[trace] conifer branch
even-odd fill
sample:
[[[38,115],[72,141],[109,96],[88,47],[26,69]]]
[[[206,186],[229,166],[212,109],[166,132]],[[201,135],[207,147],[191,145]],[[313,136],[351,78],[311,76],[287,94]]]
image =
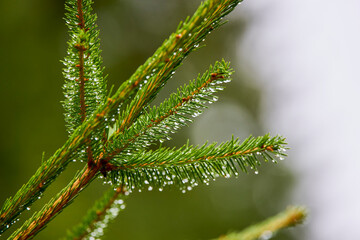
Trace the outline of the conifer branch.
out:
[[[248,240],[265,239],[269,239],[273,237],[278,231],[285,228],[292,227],[303,222],[307,216],[307,212],[305,208],[296,206],[291,206],[284,211],[262,222],[255,225],[249,227],[238,233],[231,233],[220,237],[216,240]]]
[[[14,197],[6,200],[0,212],[0,233],[8,229],[19,214],[40,197],[42,193],[46,188],[63,170],[72,157],[76,157],[76,149],[84,142],[90,143],[89,138],[95,128],[100,124],[102,120],[92,117],[91,124],[84,124],[79,127],[86,116],[84,112],[86,105],[89,116],[96,109],[106,94],[106,85],[102,76],[103,68],[101,67],[102,61],[100,55],[98,33],[95,22],[97,16],[90,14],[92,1],[86,1],[83,7],[81,1],[68,0],[66,7],[68,13],[66,13],[66,20],[69,30],[71,38],[69,42],[68,56],[65,59],[64,63],[66,67],[64,70],[64,75],[67,80],[64,86],[66,100],[64,102],[64,107],[66,111],[65,118],[68,124],[68,130],[72,135],[62,148],[57,151],[49,160],[43,163],[27,184],[21,187]],[[89,158],[92,158],[91,147],[87,148]],[[85,81],[92,82],[85,87]],[[81,89],[79,92],[79,80]],[[84,13],[82,8],[86,8]],[[81,109],[82,114],[78,111]],[[73,132],[77,128],[77,132]]]
[[[156,95],[157,93],[166,82],[175,72],[185,57],[191,52],[197,49],[202,41],[204,41],[206,36],[217,27],[221,25],[221,21],[222,17],[231,12],[240,1],[228,0],[211,0],[202,3],[191,19],[187,18],[184,23],[180,24],[176,32],[171,35],[155,53],[152,57],[150,57],[144,65],[139,67],[129,80],[125,82],[122,86],[134,86],[130,89],[124,89],[123,94],[128,95],[135,90],[139,90],[134,98],[129,105],[122,105],[126,107],[124,117],[121,122],[116,132],[122,132],[125,128],[129,127],[138,116]]]
[[[161,148],[153,152],[142,152],[117,168],[121,171],[115,171],[114,165],[110,167],[112,180],[123,185],[130,189],[143,187],[150,182],[154,185],[147,188],[150,190],[155,186],[162,190],[164,186],[175,184],[185,187],[189,190],[194,186],[197,186],[200,181],[206,182],[218,176],[230,177],[230,173],[237,175],[237,171],[234,163],[234,159],[239,165],[242,171],[246,171],[245,167],[249,165],[254,168],[259,164],[256,153],[261,153],[266,161],[274,158],[265,151],[275,152],[284,156],[284,142],[282,138],[278,137],[270,138],[267,134],[263,137],[253,138],[249,138],[240,145],[237,139],[222,144],[215,149],[215,144],[198,148],[186,146],[176,151]],[[33,236],[46,226],[46,224],[74,199],[78,194],[82,190],[95,178],[104,166],[102,160],[98,160],[93,168],[86,168],[74,178],[71,184],[62,191],[55,200],[51,200],[41,211],[37,213],[12,235],[10,239],[27,239]],[[244,155],[248,156],[243,159],[238,159]],[[220,160],[225,160],[220,163],[216,162]],[[196,160],[193,156],[197,156]],[[179,167],[176,165],[184,165]]]
[[[125,158],[113,161],[112,170],[110,173],[110,178],[114,184],[121,184],[130,189],[147,187],[146,185],[150,184],[149,188],[159,187],[161,189],[168,185],[173,185],[180,186],[183,190],[191,188],[201,183],[207,183],[219,176],[228,177],[232,175],[238,175],[239,171],[247,172],[248,166],[258,174],[257,167],[260,163],[260,157],[266,161],[276,162],[276,159],[282,159],[286,154],[284,153],[286,144],[283,138],[279,137],[271,137],[266,135],[258,138],[250,137],[240,144],[239,139],[234,139],[216,146],[216,142],[210,145],[206,144],[200,147],[194,147],[187,144],[179,149],[160,148],[154,151],[141,151]]]
[[[100,55],[99,42],[97,26],[95,22],[97,18],[96,14],[91,14],[92,10],[91,5],[93,1],[73,0],[68,0],[66,7],[68,11],[66,15],[66,21],[68,26],[71,39],[68,43],[68,55],[65,59],[64,64],[67,67],[64,70],[64,75],[66,79],[64,87],[66,99],[63,104],[66,111],[65,118],[68,124],[68,131],[70,133],[85,121],[88,115],[93,114],[99,104],[105,99],[106,93],[106,82],[103,74],[102,59]],[[86,138],[86,143],[83,149],[78,151],[78,157],[82,161],[85,157],[90,166],[93,161],[93,147],[91,138]],[[92,133],[92,138],[99,138],[100,132]],[[100,150],[95,148],[96,152]]]
[[[161,142],[165,139],[170,139],[169,132],[173,133],[193,120],[189,117],[193,117],[197,116],[201,113],[201,109],[206,108],[206,103],[211,103],[217,100],[217,97],[213,95],[218,91],[223,89],[222,84],[229,82],[232,71],[227,63],[223,61],[215,63],[214,67],[210,66],[209,70],[195,80],[177,90],[177,93],[171,94],[169,99],[164,101],[159,107],[154,107],[140,116],[132,127],[126,130],[121,134],[115,132],[111,137],[107,149],[107,153],[103,156],[108,162],[115,157],[120,158],[125,155],[127,158],[129,154],[149,146],[152,142],[157,141]]]
[[[137,90],[140,86],[146,80],[146,76],[153,74],[153,80],[148,82],[145,88],[150,90],[150,94],[146,94],[143,98],[139,94],[137,104],[131,105],[133,110],[130,118],[124,119],[127,127],[133,121],[142,110],[145,104],[145,99],[150,100],[170,77],[172,72],[176,69],[184,58],[193,50],[197,48],[200,43],[210,32],[221,24],[221,18],[231,12],[240,1],[236,0],[208,0],[200,6],[193,16],[180,25],[174,34],[173,33],[146,63],[140,67],[129,80],[122,84],[114,95],[103,102],[101,98],[91,102],[87,109],[90,109],[90,105],[94,107],[93,113],[89,115],[83,123],[75,124],[73,128],[69,123],[68,128],[71,134],[69,138],[63,146],[53,154],[54,155],[44,162],[26,184],[22,186],[14,196],[7,199],[0,212],[0,233],[9,228],[18,215],[35,201],[47,187],[64,169],[76,154],[80,146],[85,143],[100,126],[104,126],[106,117],[110,114],[117,111],[122,102],[126,100],[130,94]],[[91,31],[86,32],[82,31],[76,36],[95,40],[92,44],[88,46],[89,50],[95,50],[98,45],[97,35],[97,30],[88,35]],[[90,14],[91,1],[85,1],[83,8],[90,7],[84,12],[85,26],[86,30],[90,26],[94,26],[95,17],[86,17],[85,12]],[[66,58],[64,63],[67,68],[65,71],[65,76],[74,81],[72,75],[78,71],[74,67],[70,57],[68,62]],[[68,13],[66,16],[71,20],[66,22],[70,28],[70,32],[75,31],[77,22],[76,15]],[[67,12],[78,11],[72,7],[77,6],[75,0],[68,0],[69,5],[66,5]],[[99,63],[102,61],[96,56],[91,54],[97,51],[91,51],[89,59],[89,64],[95,62]],[[64,88],[66,92],[68,87],[70,93],[75,90],[72,84],[67,84]],[[75,97],[70,101],[64,105],[69,106],[74,105]],[[95,92],[102,88],[93,88],[89,87]],[[92,146],[98,146],[99,143],[91,142]],[[69,45],[73,44],[74,39],[70,39]],[[95,163],[94,170],[100,163]],[[76,110],[69,109],[69,111],[75,113]],[[100,70],[95,74],[103,74]],[[87,66],[86,61],[83,66]],[[71,115],[66,115],[71,119]]]
[[[65,110],[65,119],[67,123],[68,130],[70,134],[83,123],[88,116],[92,115],[98,106],[104,101],[106,94],[106,80],[103,71],[101,53],[97,27],[95,22],[97,18],[96,14],[92,14],[92,1],[76,0],[67,0],[66,5],[67,12],[65,20],[69,29],[70,39],[68,42],[68,53],[63,62],[65,66],[64,72],[65,82],[64,87],[65,100],[63,103]]]
[[[75,226],[71,231],[68,231],[67,236],[62,240],[79,240],[88,239],[89,237],[98,238],[104,234],[103,230],[108,226],[109,222],[113,220],[118,214],[122,210],[125,208],[124,199],[127,193],[125,189],[121,185],[114,190],[112,188],[104,194],[104,196],[94,204],[94,206],[89,210],[87,214],[79,225]]]

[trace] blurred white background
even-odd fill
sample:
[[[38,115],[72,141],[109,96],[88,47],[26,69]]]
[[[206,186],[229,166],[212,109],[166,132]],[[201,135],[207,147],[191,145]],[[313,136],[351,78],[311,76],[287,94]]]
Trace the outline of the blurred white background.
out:
[[[294,171],[298,178],[296,187],[293,191],[293,203],[308,205],[311,214],[307,224],[306,239],[312,240],[325,239],[355,239],[358,234],[360,207],[360,192],[358,186],[360,182],[360,160],[357,152],[359,148],[358,136],[360,135],[360,115],[359,111],[360,95],[360,0],[337,1],[319,0],[253,0],[244,2],[237,13],[246,17],[249,24],[245,34],[245,39],[240,42],[241,51],[238,56],[249,61],[244,65],[259,74],[259,78],[266,91],[263,103],[263,123],[273,132],[286,136],[291,148],[289,160],[285,163]]]

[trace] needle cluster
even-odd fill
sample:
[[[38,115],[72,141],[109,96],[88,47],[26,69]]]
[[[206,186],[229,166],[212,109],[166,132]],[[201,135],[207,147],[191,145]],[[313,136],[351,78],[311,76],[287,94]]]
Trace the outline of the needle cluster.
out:
[[[135,190],[150,190],[157,188],[161,191],[171,185],[185,192],[200,184],[206,184],[218,177],[227,177],[251,170],[258,174],[257,166],[263,161],[275,162],[284,158],[286,149],[286,143],[284,137],[267,135],[258,137],[250,137],[242,141],[233,138],[223,143],[205,143],[201,146],[193,146],[188,143],[179,148],[169,148],[161,146],[163,141],[171,140],[171,135],[183,127],[188,125],[212,103],[218,100],[216,95],[231,79],[232,70],[228,62],[220,61],[209,67],[207,71],[180,88],[159,105],[150,107],[152,101],[188,55],[199,47],[209,34],[224,23],[222,19],[239,4],[240,0],[208,0],[201,4],[193,16],[180,23],[177,29],[135,73],[112,94],[108,93],[106,79],[102,62],[99,35],[96,24],[96,15],[92,12],[92,0],[66,0],[65,20],[69,30],[68,51],[63,63],[65,67],[63,73],[65,80],[63,88],[65,99],[63,103],[66,127],[70,137],[64,145],[42,164],[29,181],[12,197],[6,201],[0,212],[0,233],[6,231],[16,221],[20,214],[39,198],[46,189],[66,167],[71,162],[77,160],[85,163],[70,183],[12,234],[9,239],[31,239],[80,194],[92,181],[102,178],[111,185],[110,190],[89,211],[80,224],[67,234],[66,239],[100,239],[107,225],[124,207],[125,196]]]

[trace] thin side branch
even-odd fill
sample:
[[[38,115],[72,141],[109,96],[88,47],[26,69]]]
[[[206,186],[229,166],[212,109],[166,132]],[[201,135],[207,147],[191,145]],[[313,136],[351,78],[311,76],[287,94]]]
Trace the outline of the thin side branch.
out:
[[[305,208],[296,206],[291,206],[284,211],[275,216],[253,226],[251,226],[238,233],[232,233],[225,235],[221,236],[216,240],[248,240],[265,239],[269,239],[273,237],[279,230],[297,225],[302,223],[305,219],[307,215],[307,212]]]
[[[104,229],[108,226],[109,222],[113,220],[118,214],[121,210],[125,208],[124,199],[128,193],[123,186],[119,186],[114,191],[112,188],[107,192],[104,195],[100,200],[96,201],[94,205],[88,212],[81,222],[81,223],[71,229],[63,240],[80,240],[87,239],[91,237],[96,238],[96,239],[100,237],[104,234]]]

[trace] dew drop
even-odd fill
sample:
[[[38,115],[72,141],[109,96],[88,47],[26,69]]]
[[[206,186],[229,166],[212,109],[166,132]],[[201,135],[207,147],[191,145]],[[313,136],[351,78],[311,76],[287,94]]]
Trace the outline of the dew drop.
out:
[[[267,230],[268,231],[264,231],[260,237],[259,239],[262,240],[267,240],[272,238],[273,234],[271,231]]]
[[[259,172],[257,170],[253,173],[258,174]]]
[[[150,185],[148,188],[148,191],[152,191],[153,189],[152,185],[151,187]]]
[[[28,207],[25,209],[29,211],[30,209],[30,207]]]

